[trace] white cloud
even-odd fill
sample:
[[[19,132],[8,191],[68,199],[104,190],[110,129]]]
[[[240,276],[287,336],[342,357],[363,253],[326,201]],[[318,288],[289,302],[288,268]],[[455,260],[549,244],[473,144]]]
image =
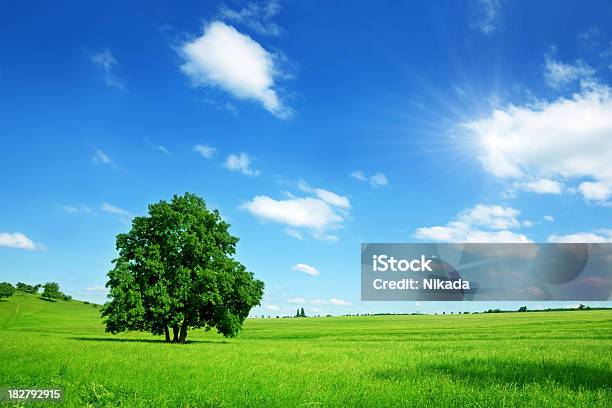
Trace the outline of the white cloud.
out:
[[[371,176],[370,177],[370,184],[375,187],[388,185],[388,180],[386,176],[382,173],[378,172]]]
[[[368,177],[364,172],[360,170],[356,170],[351,173],[351,177],[355,179],[360,181],[367,182],[373,187],[380,187],[389,185],[386,175],[380,172],[378,172]]]
[[[456,220],[451,221],[443,226],[423,227],[416,230],[414,235],[416,239],[449,242],[486,243],[498,243],[511,242],[526,243],[531,241],[527,236],[509,231],[509,229],[518,228],[524,224],[517,219],[520,214],[519,210],[509,207],[479,204],[474,207],[463,211],[459,213]],[[490,229],[485,230],[480,228]]]
[[[288,226],[284,233],[297,239],[303,239],[302,229],[306,230],[314,239],[332,242],[337,241],[339,237],[329,232],[340,228],[343,222],[349,217],[350,201],[347,197],[326,189],[312,187],[302,180],[298,180],[297,187],[310,196],[304,197],[298,197],[289,192],[284,192],[286,198],[278,200],[265,195],[259,195],[241,205],[242,208],[263,221],[270,221]],[[287,184],[294,185],[291,181]]]
[[[485,34],[489,34],[496,30],[501,9],[502,4],[502,0],[475,0],[475,15],[471,24],[471,26]]]
[[[510,105],[504,109],[495,109],[490,116],[463,125],[478,138],[482,149],[480,159],[485,169],[498,177],[518,179],[525,182],[541,179],[569,182],[575,179],[581,183],[577,189],[587,200],[604,203],[612,197],[612,144],[609,139],[612,132],[612,93],[608,86],[582,81],[582,91],[574,95],[569,99],[563,97],[551,102],[542,102],[535,105],[518,106]],[[568,191],[577,190],[570,187]]]
[[[350,208],[350,203],[348,198],[344,196],[339,195],[331,191],[318,188],[315,191],[317,197],[322,200],[331,205],[347,209]]]
[[[261,45],[250,37],[239,32],[235,28],[220,21],[215,21],[205,26],[203,35],[185,43],[180,48],[180,53],[186,62],[181,66],[182,72],[187,75],[195,86],[213,86],[221,88],[239,99],[245,99],[257,101],[267,110],[279,118],[289,118],[292,113],[291,109],[284,105],[280,98],[276,87],[275,80],[282,75],[277,63],[278,57],[264,49]]]
[[[197,152],[206,158],[211,158],[215,155],[217,150],[213,147],[205,144],[198,144],[194,146],[192,150],[195,152]]]
[[[134,216],[128,211],[118,207],[112,205],[105,202],[103,202],[100,207],[101,211],[116,215],[122,217],[126,218],[130,218]]]
[[[314,298],[315,299],[311,299],[310,302],[311,304],[320,305],[326,305],[330,303],[328,301],[324,299]]]
[[[486,227],[499,230],[519,227],[520,224],[517,218],[520,214],[520,211],[511,207],[505,207],[497,205],[488,205],[478,204],[474,207],[463,211],[459,214],[458,219],[461,222],[472,225]]]
[[[95,149],[94,155],[92,159],[95,164],[100,165],[108,165],[112,167],[115,167],[115,165],[111,158],[104,152],[103,151],[99,149]]]
[[[232,171],[238,171],[248,176],[260,176],[260,171],[256,169],[251,168],[252,159],[245,153],[241,153],[237,155],[235,154],[231,154],[225,159],[224,167]]]
[[[553,216],[550,215],[546,215],[542,218],[546,221],[550,222],[554,222],[554,220],[555,220]]]
[[[329,300],[329,304],[330,303],[337,306],[349,306],[353,304],[350,302],[335,298],[333,298]]]
[[[545,68],[544,77],[547,84],[554,89],[558,89],[572,82],[585,78],[593,76],[595,74],[595,70],[585,63],[579,60],[575,61],[573,64],[565,63],[555,60],[551,54],[547,54],[545,57]]]
[[[607,201],[612,195],[612,180],[604,180],[606,181],[588,182],[583,182],[577,187],[585,199],[592,201],[603,202]]]
[[[98,66],[103,70],[104,80],[106,85],[113,87],[120,90],[125,90],[125,86],[123,81],[115,73],[115,69],[118,65],[117,61],[112,54],[110,50],[106,50],[95,54],[91,56],[91,60],[94,64]]]
[[[319,276],[320,273],[319,270],[312,266],[305,264],[300,263],[290,268],[295,271],[299,271],[313,276]]]
[[[294,304],[303,304],[305,303],[305,299],[301,297],[296,297],[294,298],[289,298],[287,299],[287,303]]]
[[[280,12],[281,7],[279,1],[269,1],[261,4],[253,3],[246,3],[243,8],[239,10],[235,10],[223,5],[219,8],[219,17],[224,20],[231,21],[241,24],[251,29],[261,35],[274,36],[279,36],[282,32],[282,28],[270,20]]]
[[[358,170],[351,172],[351,177],[357,179],[355,180],[363,181],[367,181],[367,177],[366,177],[364,172],[359,170]]]
[[[597,233],[584,232],[580,232],[571,234],[563,235],[552,235],[548,237],[548,242],[557,243],[612,243],[612,230],[608,229],[604,229],[597,231]]]
[[[72,206],[71,206],[66,205],[62,206],[62,210],[69,213],[82,213],[93,214],[94,212],[91,208],[86,205]]]
[[[524,191],[531,192],[538,194],[551,194],[558,195],[562,193],[563,189],[563,184],[557,181],[549,179],[544,178],[536,180],[516,183],[513,186],[515,189]]]
[[[43,246],[32,241],[32,240],[22,233],[17,232],[13,233],[8,233],[4,232],[0,234],[0,247],[7,247],[20,249],[33,250],[43,249]]]
[[[272,304],[264,306],[265,308],[266,309],[270,311],[279,311],[282,309],[277,305]]]
[[[326,230],[336,228],[344,219],[343,215],[336,211],[327,203],[319,198],[309,197],[294,197],[282,200],[276,200],[263,194],[255,197],[251,201],[244,203],[242,207],[258,218],[265,221],[270,221],[287,225],[291,227],[296,227],[309,229],[320,235]]]

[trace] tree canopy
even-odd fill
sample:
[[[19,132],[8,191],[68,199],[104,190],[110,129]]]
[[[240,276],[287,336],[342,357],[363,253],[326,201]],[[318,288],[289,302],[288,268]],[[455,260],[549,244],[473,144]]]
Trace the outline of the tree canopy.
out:
[[[5,282],[1,282],[0,285],[0,299],[5,297],[7,298],[13,295],[15,290],[11,283]]]
[[[203,199],[190,193],[180,196],[175,195],[170,202],[162,201],[148,206],[148,216],[134,217],[130,231],[117,236],[116,245],[119,255],[113,261],[114,267],[108,274],[109,301],[103,307],[101,312],[108,332],[115,333],[127,330],[148,331],[156,335],[165,334],[166,341],[170,341],[170,330],[174,331],[172,342],[184,343],[189,328],[215,329],[226,337],[236,336],[251,308],[259,304],[263,295],[264,284],[234,258],[238,238],[231,235],[228,230],[229,226],[221,217],[217,210],[209,211]]]
[[[16,289],[23,292],[30,293],[37,293],[40,288],[43,285],[38,284],[34,285],[30,285],[22,282],[18,282],[16,286]]]
[[[54,299],[61,299],[65,297],[65,296],[60,290],[59,284],[55,282],[48,282],[43,285],[43,291],[41,295],[42,298],[45,299],[49,300]]]

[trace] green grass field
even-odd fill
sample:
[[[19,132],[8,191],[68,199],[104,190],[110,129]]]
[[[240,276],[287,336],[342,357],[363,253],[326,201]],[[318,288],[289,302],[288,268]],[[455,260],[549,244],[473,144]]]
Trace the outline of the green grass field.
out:
[[[104,333],[98,308],[75,301],[46,302],[32,295],[16,294],[11,298],[0,302],[0,387],[64,387],[66,406],[123,407],[214,407],[233,406],[288,407],[404,406],[408,407],[465,406],[494,407],[524,406],[612,407],[612,311],[586,311],[429,316],[381,316],[292,319],[248,319],[239,338],[227,340],[210,332],[190,331],[187,345],[166,344],[146,333],[131,333],[114,336]]]

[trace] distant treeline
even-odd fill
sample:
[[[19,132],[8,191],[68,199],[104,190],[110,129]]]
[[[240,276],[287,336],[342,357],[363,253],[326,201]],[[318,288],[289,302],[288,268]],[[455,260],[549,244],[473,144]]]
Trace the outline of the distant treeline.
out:
[[[68,301],[72,299],[72,297],[63,293],[60,289],[59,284],[55,282],[48,282],[44,284],[38,284],[32,285],[21,282],[19,282],[13,287],[12,283],[3,282],[0,285],[0,298],[6,297],[7,298],[13,295],[15,291],[32,294],[38,294],[39,290],[42,288],[41,298],[47,300],[61,299],[62,300]]]
[[[607,310],[612,310],[610,307],[593,307],[581,304],[576,308],[557,308],[535,309],[529,310],[526,306],[522,306],[517,310],[488,309],[483,311],[446,312],[424,313],[420,312],[402,313],[369,313],[343,314],[342,316],[348,317],[369,316],[405,316],[410,315],[414,316],[421,315],[457,315],[478,314],[501,313],[532,312],[544,312],[567,311]],[[304,313],[304,309],[302,308],[297,310],[296,316],[279,316],[261,315],[260,318],[296,318],[309,317]],[[330,314],[325,315],[321,315],[309,316],[312,317],[334,317]]]

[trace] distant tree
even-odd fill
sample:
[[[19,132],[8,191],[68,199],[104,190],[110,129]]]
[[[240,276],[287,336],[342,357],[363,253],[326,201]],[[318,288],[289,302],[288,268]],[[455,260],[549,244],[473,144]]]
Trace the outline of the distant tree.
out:
[[[590,308],[584,305],[585,304],[580,304],[578,308],[580,310],[585,310]]]
[[[15,291],[15,288],[10,283],[6,282],[2,282],[1,284],[0,282],[0,299],[3,298],[7,298],[13,295]]]
[[[43,291],[41,295],[41,298],[49,300],[54,299],[59,299],[64,297],[65,295],[60,291],[59,284],[55,282],[48,282],[43,285]]]
[[[296,318],[301,317],[300,315],[300,311],[299,307],[296,311],[296,315],[295,316]]]
[[[527,312],[527,306],[521,306],[518,310],[518,312]]]
[[[40,284],[34,285],[30,285],[22,282],[18,282],[16,285],[16,289],[22,292],[29,293],[37,293],[41,286]]]
[[[300,311],[300,316],[302,317],[306,317],[306,315],[303,306]]]
[[[217,210],[209,211],[203,199],[187,192],[184,196],[174,196],[170,202],[161,201],[148,207],[148,215],[134,218],[130,232],[117,235],[116,245],[119,255],[113,262],[115,267],[108,273],[109,302],[104,305],[101,311],[108,332],[116,333],[128,330],[148,331],[156,335],[165,334],[166,341],[170,342],[170,328],[173,332],[173,342],[184,343],[190,328],[214,328],[228,338],[237,334],[252,307],[259,305],[263,294],[264,284],[234,258],[238,238],[231,235],[228,230],[229,226],[221,217]]]

